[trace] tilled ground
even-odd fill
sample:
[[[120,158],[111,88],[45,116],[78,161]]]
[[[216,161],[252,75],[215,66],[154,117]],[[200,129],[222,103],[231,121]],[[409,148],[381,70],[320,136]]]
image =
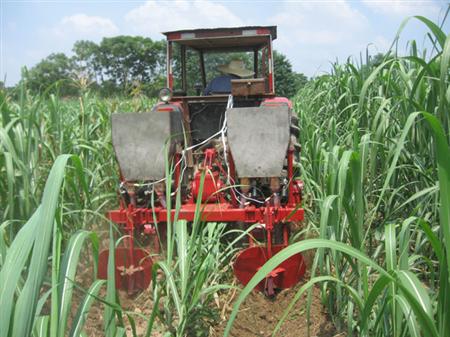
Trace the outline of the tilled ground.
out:
[[[275,299],[269,299],[259,292],[252,292],[241,306],[230,335],[236,337],[270,337],[277,323],[301,285],[294,288],[280,292]],[[150,291],[146,290],[133,299],[124,292],[119,292],[122,307],[130,313],[135,320],[136,332],[140,337],[144,335],[147,323],[147,318],[151,315],[152,303],[150,297]],[[314,287],[313,292],[309,326],[311,337],[344,337],[344,334],[338,334],[320,302],[320,290]],[[295,306],[276,335],[282,337],[306,337],[308,328],[305,308],[306,296],[304,296]],[[222,336],[235,299],[237,298],[237,292],[230,302],[230,294],[225,294],[219,300],[221,318],[217,325],[211,328],[210,337],[218,337]],[[92,309],[87,321],[86,330],[88,336],[103,336],[103,319],[104,311],[102,305],[96,304]],[[158,326],[150,336],[155,337],[163,336],[162,326]],[[127,336],[132,336],[131,327],[127,323]]]
[[[281,291],[274,299],[270,299],[259,292],[253,291],[241,306],[230,335],[236,337],[262,337],[271,336],[276,325],[293,298],[304,282],[291,289]],[[151,292],[150,288],[131,298],[125,292],[119,291],[120,302],[123,309],[127,311],[134,320],[137,336],[143,336],[146,330],[148,317],[150,316],[153,305],[151,298]],[[320,292],[319,288],[313,288],[309,328],[311,337],[344,337],[346,334],[338,334],[320,301]],[[282,337],[299,337],[308,336],[308,328],[306,314],[306,293],[295,306],[276,335]],[[222,336],[234,303],[239,293],[239,290],[229,290],[218,297],[215,304],[220,314],[220,319],[210,330],[210,337],[218,337]],[[87,336],[94,337],[103,336],[104,332],[103,325],[104,308],[103,304],[96,302],[91,309],[86,321],[85,330]],[[92,269],[89,258],[85,258],[86,266],[77,276],[77,282],[86,289],[93,280]],[[156,325],[150,337],[160,337],[164,335],[163,328],[157,320]],[[127,332],[127,336],[132,336],[131,326],[128,320],[124,317]],[[79,293],[75,295],[74,303],[81,302],[83,294]],[[105,294],[104,288],[99,295],[104,298]],[[307,261],[309,261],[309,256],[305,254]]]
[[[276,325],[301,285],[298,285],[291,289],[280,292],[275,299],[270,299],[259,292],[252,292],[242,305],[240,309],[231,331],[231,336],[236,337],[262,337],[271,336]],[[337,333],[333,325],[324,310],[320,300],[320,292],[318,288],[313,289],[312,303],[310,315],[310,336],[324,337],[345,336]],[[305,306],[306,302],[306,294],[295,306],[276,335],[282,337],[299,337],[308,336],[307,330],[308,330]],[[212,337],[217,337],[222,336],[227,322],[226,318],[213,330]],[[227,318],[231,311],[231,306],[227,310]]]

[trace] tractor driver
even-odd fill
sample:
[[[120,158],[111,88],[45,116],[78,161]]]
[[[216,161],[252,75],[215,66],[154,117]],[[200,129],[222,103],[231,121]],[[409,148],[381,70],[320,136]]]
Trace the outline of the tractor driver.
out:
[[[245,68],[245,63],[241,60],[232,60],[227,64],[221,65],[216,68],[222,73],[222,75],[215,77],[207,86],[204,91],[204,95],[218,94],[222,94],[231,93],[231,79],[238,79],[253,76],[254,72],[249,70]]]

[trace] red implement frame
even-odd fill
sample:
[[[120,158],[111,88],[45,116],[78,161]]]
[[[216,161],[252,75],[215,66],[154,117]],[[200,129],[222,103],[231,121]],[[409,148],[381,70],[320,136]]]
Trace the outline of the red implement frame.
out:
[[[235,275],[245,285],[265,262],[282,249],[288,245],[288,235],[287,222],[295,222],[302,221],[304,217],[304,211],[301,207],[301,182],[293,179],[293,163],[294,151],[288,150],[288,198],[286,206],[268,202],[262,207],[257,207],[253,205],[239,206],[236,195],[232,192],[232,199],[229,203],[222,196],[209,198],[210,204],[202,198],[201,211],[201,220],[212,222],[236,222],[249,224],[260,223],[266,236],[266,247],[255,246],[250,235],[249,240],[250,247],[244,250],[238,255],[234,268]],[[154,236],[157,253],[159,253],[159,244],[154,225],[161,223],[173,222],[176,216],[179,220],[193,221],[196,213],[196,199],[192,196],[177,210],[169,211],[163,207],[145,208],[135,207],[132,202],[126,207],[122,201],[120,209],[107,212],[107,217],[129,234],[126,241],[126,248],[121,248],[119,254],[116,253],[116,282],[117,286],[131,293],[147,287],[150,282],[150,271],[152,264],[150,258],[144,258],[143,250],[134,247],[133,235],[136,231]],[[287,288],[292,286],[300,280],[305,271],[305,265],[301,254],[296,254],[267,275],[266,280],[258,285],[257,289],[265,291],[269,296],[273,296],[275,288]],[[210,179],[205,179],[203,193],[214,194],[217,190],[217,174],[213,173]],[[204,167],[212,171],[215,157],[214,150],[209,149],[205,151]],[[273,245],[273,232],[276,226],[282,226],[283,236],[283,244]],[[105,278],[107,274],[107,262],[108,256],[105,252],[99,265],[99,276]],[[175,171],[175,180],[178,181],[180,173],[178,166]],[[214,163],[222,170],[221,165],[218,161]],[[198,181],[200,173],[193,179]]]
[[[201,207],[202,211],[201,221],[214,222],[235,222],[254,223],[259,222],[264,223],[265,215],[269,213],[273,218],[274,223],[282,223],[303,220],[304,212],[303,208],[287,207],[273,207],[273,206],[257,208],[254,206],[247,206],[243,208],[236,208],[227,203],[219,203],[217,204],[205,204]],[[115,223],[125,225],[124,229],[129,230],[151,224],[167,222],[169,218],[169,212],[165,209],[161,207],[156,207],[152,209],[144,208],[135,208],[130,204],[128,208],[110,211],[108,213],[108,218]],[[175,219],[175,213],[178,213],[178,219],[182,220],[193,221],[196,210],[196,205],[191,203],[182,205],[179,211],[171,210],[171,220]]]

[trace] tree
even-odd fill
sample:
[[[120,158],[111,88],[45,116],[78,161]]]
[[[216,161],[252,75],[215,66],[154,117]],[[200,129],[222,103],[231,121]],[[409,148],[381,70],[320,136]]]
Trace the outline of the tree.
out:
[[[371,73],[380,65],[384,62],[392,58],[393,56],[388,53],[387,54],[379,53],[374,54],[376,55],[371,55],[367,53],[365,62],[364,64],[362,59],[361,61],[360,72],[360,76],[361,74],[363,80],[370,76]]]
[[[274,51],[273,55],[274,57],[275,79],[275,88],[276,94],[280,96],[291,97],[295,96],[301,87],[302,87],[307,83],[308,79],[304,74],[293,71],[291,62],[287,58],[286,56],[279,52]]]
[[[164,45],[161,41],[154,42],[149,38],[125,36],[118,36],[110,38],[104,38],[99,46],[100,51],[99,56],[103,71],[106,77],[117,85],[120,89],[126,89],[134,82],[150,84],[160,75],[164,64]]]
[[[154,41],[149,38],[137,36],[116,36],[118,37],[104,38],[98,45],[90,41],[77,41],[74,46],[73,50],[78,70],[83,73],[89,76],[101,87],[103,92],[108,95],[116,91],[123,92],[141,85],[148,94],[155,95],[160,88],[161,79],[164,71],[165,61],[165,43],[162,41]]]
[[[102,82],[103,78],[102,65],[100,61],[100,48],[95,42],[85,40],[75,41],[75,43],[72,50],[75,54],[74,59],[76,63],[76,68],[79,73],[97,82]]]
[[[41,92],[58,82],[51,91],[55,91],[58,90],[61,95],[70,95],[76,93],[76,89],[72,84],[72,76],[75,69],[73,59],[68,57],[63,53],[53,53],[41,61],[24,74],[29,89],[33,92]]]
[[[81,89],[89,87],[102,93],[107,96],[116,93],[144,92],[150,96],[156,96],[158,92],[165,84],[165,58],[166,54],[165,41],[154,41],[149,38],[137,36],[117,36],[104,39],[98,44],[92,41],[82,40],[75,42],[73,49],[74,56],[70,58],[62,53],[52,54],[40,62],[25,75],[29,87],[33,92],[41,91],[54,83],[59,82],[60,93],[64,95],[76,94]],[[293,97],[307,81],[306,75],[292,71],[291,62],[281,53],[274,51],[275,77],[275,88],[278,95],[289,97]],[[208,81],[220,73],[216,70],[218,65],[227,63],[233,59],[242,59],[250,70],[253,66],[253,54],[249,52],[237,52],[233,53],[205,53],[205,67]],[[201,81],[198,52],[188,49],[186,60],[187,70],[188,94],[195,94],[195,84]],[[173,66],[176,90],[181,88],[180,51],[175,47]]]

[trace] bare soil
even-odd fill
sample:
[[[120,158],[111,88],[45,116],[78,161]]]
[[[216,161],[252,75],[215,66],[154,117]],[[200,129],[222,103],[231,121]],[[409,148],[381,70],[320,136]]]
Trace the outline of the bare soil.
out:
[[[138,336],[143,336],[146,332],[148,316],[150,317],[152,308],[153,306],[150,295],[150,288],[131,298],[126,292],[120,291],[118,292],[121,306],[134,321],[135,331]],[[86,321],[85,330],[88,337],[99,337],[104,335],[104,306],[98,302],[93,305]],[[133,336],[132,327],[127,315],[123,315],[124,323],[127,336]],[[151,337],[159,337],[163,336],[162,326],[155,325],[151,335]],[[99,296],[103,297],[106,295],[104,290]]]
[[[241,306],[230,335],[236,337],[270,337],[276,325],[301,285],[300,284],[293,288],[281,291],[274,299],[270,299],[260,292],[253,291]],[[137,336],[143,336],[146,330],[148,318],[151,314],[153,304],[151,300],[151,293],[150,288],[131,298],[126,292],[118,291],[121,305],[130,315],[134,320]],[[313,289],[309,328],[311,337],[345,337],[345,334],[338,334],[325,310],[321,303],[319,288]],[[304,295],[295,306],[276,335],[280,337],[308,337],[308,330],[306,310],[306,295]],[[229,291],[218,298],[216,304],[220,312],[220,320],[210,331],[210,337],[221,337],[238,294],[238,291]],[[85,329],[87,336],[92,337],[103,336],[104,332],[103,326],[104,306],[100,302],[95,302],[87,318]],[[76,291],[74,301],[73,314],[85,295]],[[152,333],[151,337],[160,337],[164,335],[163,327],[157,325]],[[130,323],[125,315],[125,324],[128,336],[133,336]],[[106,292],[103,290],[99,295],[104,298]],[[82,275],[89,279],[88,273]]]
[[[147,326],[148,317],[150,317],[153,306],[151,298],[151,286],[145,290],[133,296],[129,296],[127,292],[119,290],[117,291],[121,307],[134,321],[135,331],[138,336],[144,336]],[[84,329],[88,337],[100,337],[104,335],[104,323],[105,305],[95,300],[86,319],[86,323]],[[76,278],[78,285],[83,289],[87,290],[95,279],[91,253],[84,252],[80,261],[79,271]],[[86,294],[82,291],[75,288],[72,311],[72,315],[76,314],[76,310]],[[101,238],[101,246],[104,250],[108,245],[107,232],[96,231]],[[131,325],[127,315],[123,315],[124,322],[127,336],[133,336]],[[150,337],[161,337],[163,334],[161,327],[156,325]],[[106,290],[104,286],[100,291],[99,298],[106,298]]]
[[[273,330],[297,291],[301,285],[294,288],[282,291],[274,299],[270,299],[259,292],[253,291],[241,306],[231,332],[232,337],[265,337],[272,336]],[[143,336],[146,330],[147,318],[151,315],[152,303],[149,289],[134,297],[130,297],[124,292],[120,291],[119,295],[122,307],[129,312],[135,321],[137,336]],[[344,334],[338,334],[320,301],[320,292],[319,288],[313,288],[313,294],[309,328],[311,337],[344,337]],[[308,337],[308,329],[306,313],[306,294],[296,305],[276,335],[280,337]],[[237,291],[231,299],[227,293],[217,301],[220,306],[221,318],[217,325],[211,328],[210,337],[218,337],[222,336],[234,303],[237,297]],[[104,310],[103,305],[97,303],[90,312],[85,329],[87,336],[94,337],[103,336],[103,320]],[[160,337],[164,334],[162,326],[157,326],[151,335],[153,337]],[[126,320],[127,336],[132,336],[131,325]]]
[[[236,337],[263,337],[272,336],[273,330],[298,290],[301,286],[301,283],[294,288],[282,291],[273,299],[268,298],[259,292],[253,291],[241,306],[240,310],[234,323],[231,332],[231,336]],[[320,299],[320,292],[318,288],[313,288],[312,303],[309,328],[311,337],[335,337],[344,335],[338,334],[322,305]],[[299,337],[308,336],[307,314],[305,309],[306,305],[306,295],[304,295],[295,306],[276,335],[282,337]],[[213,331],[211,337],[217,337],[222,336],[230,313],[233,305],[230,305],[224,318]]]
[[[253,291],[241,306],[231,332],[232,337],[264,337],[271,336],[276,325],[298,290],[302,287],[303,282],[293,288],[281,291],[274,299],[270,299],[260,292]],[[319,288],[313,288],[309,327],[310,332],[309,336],[306,310],[306,293],[297,303],[276,335],[280,337],[345,337],[345,334],[338,333],[321,303]],[[119,297],[122,308],[127,311],[134,320],[137,336],[143,336],[146,330],[148,317],[150,316],[153,305],[151,298],[151,290],[150,288],[131,298],[126,292],[118,291]],[[222,337],[223,333],[235,301],[239,293],[238,290],[231,290],[220,295],[216,300],[215,304],[220,313],[220,320],[210,330],[210,337]],[[104,305],[95,301],[86,320],[85,331],[88,337],[98,337],[104,334],[103,322],[104,310]],[[77,277],[78,284],[86,290],[94,279],[91,256],[84,256],[84,267],[80,268]],[[164,333],[163,328],[156,319],[156,326],[150,337],[162,337]],[[83,292],[75,291],[73,314],[84,296]],[[125,315],[124,320],[128,336],[132,336],[131,324]],[[308,266],[312,257],[307,251],[304,255]],[[99,297],[104,298],[106,289],[102,289]],[[306,279],[310,278],[307,274]]]

